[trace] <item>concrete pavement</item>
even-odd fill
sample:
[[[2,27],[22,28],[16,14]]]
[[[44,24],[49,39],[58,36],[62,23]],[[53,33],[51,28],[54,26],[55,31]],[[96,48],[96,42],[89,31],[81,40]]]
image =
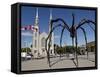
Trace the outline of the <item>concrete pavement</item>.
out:
[[[35,70],[48,69],[53,69],[57,68],[55,69],[60,68],[76,68],[76,67],[72,60],[71,59],[71,58],[66,57],[62,57],[61,59],[58,57],[54,58],[50,58],[52,67],[49,67],[49,66],[47,62],[47,58],[41,59],[36,59],[24,61],[23,60],[21,64],[22,70]],[[85,55],[78,56],[79,60],[78,58],[79,66],[80,67],[90,67],[95,66],[95,59],[94,55],[89,55],[89,59],[86,58],[86,55]]]

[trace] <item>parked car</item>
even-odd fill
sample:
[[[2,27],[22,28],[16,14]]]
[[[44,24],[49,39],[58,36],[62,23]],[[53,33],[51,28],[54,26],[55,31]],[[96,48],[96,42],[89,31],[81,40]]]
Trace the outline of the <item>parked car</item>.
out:
[[[21,60],[24,61],[26,60],[27,53],[25,52],[21,52]]]
[[[22,61],[28,60],[32,59],[33,56],[32,53],[29,53],[23,52],[22,51],[21,56]]]
[[[33,55],[29,53],[27,53],[26,58],[28,60],[32,59]]]

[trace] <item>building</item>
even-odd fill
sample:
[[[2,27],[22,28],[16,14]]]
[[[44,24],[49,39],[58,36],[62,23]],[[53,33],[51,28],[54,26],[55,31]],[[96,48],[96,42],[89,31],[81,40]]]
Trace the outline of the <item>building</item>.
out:
[[[95,52],[95,41],[94,41],[87,43],[87,47],[89,52]]]
[[[51,29],[50,28],[50,22],[52,18],[52,11],[50,11],[50,16],[49,25],[48,24],[49,28],[48,32],[49,30],[48,34],[45,32],[40,33],[39,30],[39,20],[38,15],[39,17],[38,12],[38,8],[37,8],[35,21],[34,28],[36,28],[33,33],[33,40],[32,53],[34,58],[37,58],[46,57],[47,55],[45,47],[45,41]],[[50,55],[54,55],[54,37],[52,32],[51,45],[49,53],[50,51]]]
[[[87,51],[90,52],[94,52],[95,54],[95,41],[91,41],[93,42],[88,42],[87,45]],[[80,52],[83,54],[87,54],[86,49],[86,45],[82,45],[81,47],[80,45]]]
[[[80,54],[82,54],[83,55],[87,53],[86,50],[86,45],[82,45],[81,47],[80,45]]]

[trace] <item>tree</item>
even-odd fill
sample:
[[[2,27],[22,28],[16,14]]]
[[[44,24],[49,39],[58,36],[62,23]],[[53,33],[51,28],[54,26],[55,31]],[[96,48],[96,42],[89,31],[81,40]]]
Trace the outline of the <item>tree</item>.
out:
[[[31,49],[29,48],[21,48],[21,52],[27,52],[25,53],[31,52]]]

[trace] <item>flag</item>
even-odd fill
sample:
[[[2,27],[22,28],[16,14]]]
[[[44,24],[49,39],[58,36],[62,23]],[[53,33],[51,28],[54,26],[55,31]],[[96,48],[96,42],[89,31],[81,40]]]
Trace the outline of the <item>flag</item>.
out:
[[[25,30],[25,27],[22,27],[21,30]]]
[[[38,28],[33,26],[34,25],[27,25],[29,26],[25,26],[20,29],[23,30],[27,30],[38,31]]]
[[[27,26],[21,27],[21,30],[31,30],[31,25],[29,25]]]
[[[28,25],[27,28],[27,30],[31,30],[31,25]]]

